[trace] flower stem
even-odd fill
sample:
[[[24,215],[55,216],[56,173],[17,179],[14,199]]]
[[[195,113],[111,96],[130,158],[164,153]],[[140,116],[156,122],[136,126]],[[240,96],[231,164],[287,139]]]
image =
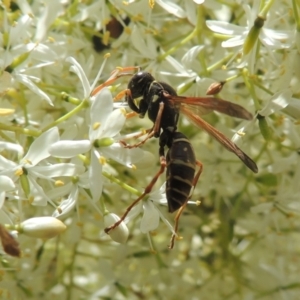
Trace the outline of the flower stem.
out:
[[[42,129],[42,132],[44,132],[53,127],[56,126],[61,123],[65,121],[70,118],[76,114],[84,108],[88,106],[88,102],[87,100],[83,100],[79,105],[69,112],[60,118],[51,123]]]
[[[1,123],[0,124],[0,130],[4,130],[9,131],[20,133],[31,136],[38,137],[41,133],[42,132],[30,129],[24,128],[17,126],[9,125]]]
[[[137,196],[141,196],[139,195],[143,194],[136,189],[126,184],[112,175],[104,171],[102,172],[103,176],[104,176],[110,180],[116,183],[124,189]]]
[[[266,19],[267,14],[273,4],[274,0],[269,0],[271,1],[268,1],[260,12],[259,15],[260,16]]]
[[[293,11],[295,19],[297,26],[297,32],[299,32],[300,30],[300,21],[298,11],[298,5],[300,8],[300,5],[299,0],[297,4],[297,0],[293,0],[292,3],[293,7]]]

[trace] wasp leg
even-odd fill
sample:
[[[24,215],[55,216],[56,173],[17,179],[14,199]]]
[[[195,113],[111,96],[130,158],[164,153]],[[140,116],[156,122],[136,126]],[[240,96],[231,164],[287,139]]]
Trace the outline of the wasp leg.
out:
[[[107,81],[102,84],[98,86],[92,91],[91,96],[93,96],[96,94],[105,87],[113,83],[113,82],[121,77],[126,76],[131,76],[134,74],[128,72],[135,70],[139,71],[140,69],[140,67],[124,67],[126,68],[118,67],[120,68],[116,68],[111,74]]]
[[[148,194],[152,191],[153,187],[162,173],[164,173],[165,168],[165,164],[161,164],[160,170],[157,173],[153,178],[150,183],[145,189],[142,195],[137,198],[126,210],[124,214],[122,216],[119,221],[118,221],[112,225],[104,229],[105,233],[107,233],[107,234],[112,230],[121,224],[122,220],[123,222],[124,220],[133,207],[140,201]]]
[[[156,137],[159,136],[160,131],[160,127],[161,119],[164,107],[164,103],[160,103],[160,105],[157,117],[154,125],[152,129],[150,130],[148,130],[148,134],[145,139],[135,144],[131,145],[125,144],[121,142],[122,146],[123,144],[125,148],[129,148],[130,149],[139,147],[145,143],[151,138],[154,136]]]
[[[174,233],[173,234],[171,238],[170,244],[168,247],[169,249],[173,249],[175,241],[175,238],[181,239],[181,237],[178,237],[177,232],[178,232],[179,220],[181,215],[187,204],[188,200],[192,197],[193,191],[198,181],[203,169],[203,164],[199,161],[196,162],[196,163],[199,168],[193,180],[193,184],[192,187],[191,192],[185,203],[180,207],[175,217]]]
[[[120,92],[114,97],[114,101],[117,101],[125,97],[126,96],[131,96],[131,91],[128,89],[126,89]]]
[[[127,144],[125,140],[132,139],[137,139],[147,134],[153,130],[151,129],[146,129],[148,130],[143,130],[140,132],[132,134],[126,135],[126,137],[125,137],[121,140],[118,142],[125,148],[134,148],[136,144],[135,145],[131,145]]]
[[[126,114],[126,119],[128,119],[134,117],[138,115],[136,112],[131,112]]]

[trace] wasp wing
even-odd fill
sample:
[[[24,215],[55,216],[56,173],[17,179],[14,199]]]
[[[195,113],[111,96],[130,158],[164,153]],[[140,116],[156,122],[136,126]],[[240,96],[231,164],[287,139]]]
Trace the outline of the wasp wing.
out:
[[[251,120],[253,117],[251,113],[241,106],[237,104],[219,98],[209,97],[195,97],[175,96],[165,93],[164,96],[169,99],[175,103],[179,103],[183,106],[190,106],[191,110],[195,111],[198,115],[202,115],[211,112],[212,110],[235,117],[247,120]]]
[[[257,174],[258,170],[256,163],[249,157],[234,143],[230,140],[223,134],[215,128],[208,123],[203,120],[202,118],[195,114],[191,111],[186,106],[182,106],[181,109],[182,112],[198,126],[203,129],[207,132],[229,151],[232,152],[238,156],[249,169],[250,169]]]

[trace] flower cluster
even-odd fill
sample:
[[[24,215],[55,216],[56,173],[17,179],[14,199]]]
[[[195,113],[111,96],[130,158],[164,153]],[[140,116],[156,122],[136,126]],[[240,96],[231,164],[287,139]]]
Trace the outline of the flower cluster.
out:
[[[76,1],[66,0],[27,1],[19,0],[0,2],[0,231],[2,262],[2,276],[0,292],[3,299],[126,299],[130,298],[165,299],[209,299],[297,299],[299,292],[300,215],[299,192],[300,161],[299,156],[300,82],[300,4],[295,0],[230,0],[147,1],[143,0]],[[254,174],[208,134],[183,117],[178,121],[178,130],[188,137],[197,157],[203,163],[203,171],[180,218],[179,229],[181,239],[171,251],[166,251],[171,233],[175,237],[174,216],[167,213],[166,178],[163,173],[149,190],[149,185],[159,170],[158,139],[150,139],[140,147],[126,147],[126,144],[135,144],[145,131],[154,125],[148,118],[132,118],[127,104],[115,96],[125,89],[132,73],[127,66],[137,66],[150,72],[156,80],[168,83],[181,95],[197,98],[209,93],[245,107],[254,116],[252,120],[242,121],[197,106],[193,111],[229,138],[257,163],[259,172]]]

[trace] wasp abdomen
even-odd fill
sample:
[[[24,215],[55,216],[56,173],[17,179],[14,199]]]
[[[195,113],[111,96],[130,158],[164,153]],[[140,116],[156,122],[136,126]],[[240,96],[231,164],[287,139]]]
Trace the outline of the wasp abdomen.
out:
[[[182,133],[178,132],[173,133],[173,140],[170,148],[167,154],[166,161],[167,159],[167,167],[166,190],[166,194],[168,202],[169,212],[173,212],[180,208],[188,199],[193,185],[193,181],[195,173],[196,165],[196,160],[195,156],[194,151],[189,141]]]

